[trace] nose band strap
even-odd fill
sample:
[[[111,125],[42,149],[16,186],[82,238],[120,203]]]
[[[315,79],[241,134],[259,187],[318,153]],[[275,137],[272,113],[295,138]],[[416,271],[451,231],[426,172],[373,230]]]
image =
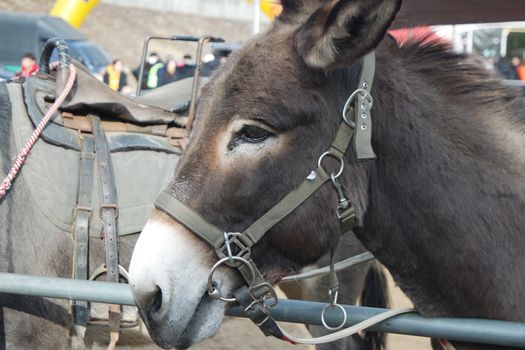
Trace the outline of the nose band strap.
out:
[[[235,249],[235,255],[251,261],[251,248],[276,224],[282,220],[299,206],[319,188],[331,178],[323,168],[319,167],[313,172],[301,184],[282,199],[274,206],[239,235],[234,236],[230,242],[230,246]],[[227,257],[228,255],[224,239],[224,231],[218,228],[203,218],[194,210],[183,202],[178,199],[169,191],[165,190],[160,194],[155,203],[155,207],[165,213],[212,246],[220,259]],[[252,274],[247,271],[244,274],[245,264],[234,264],[245,278],[247,283],[251,283],[253,278]],[[260,274],[253,263],[253,266],[259,276]]]

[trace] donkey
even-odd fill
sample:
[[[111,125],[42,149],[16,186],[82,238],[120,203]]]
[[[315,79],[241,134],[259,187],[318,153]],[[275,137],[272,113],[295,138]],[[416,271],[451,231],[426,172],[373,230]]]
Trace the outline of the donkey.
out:
[[[49,276],[71,277],[72,271],[74,244],[71,232],[57,226],[42,209],[42,205],[29,188],[30,177],[18,176],[7,196],[0,199],[0,271]],[[72,323],[68,314],[68,302],[42,298],[0,294],[0,349],[67,349],[106,348],[103,344],[107,343],[108,330],[102,327],[88,326],[85,339],[72,335]],[[11,161],[16,153],[15,133],[25,115],[23,101],[16,98],[10,100],[7,84],[19,85],[18,82],[0,83],[0,179],[8,172]],[[366,302],[370,296],[376,294],[380,296],[376,303],[372,302],[368,306],[384,306],[387,291],[380,282],[369,278],[378,275],[374,263],[370,262],[354,268],[342,280],[342,302],[347,303],[354,302],[361,297]],[[118,348],[157,348],[146,335],[123,330]],[[359,346],[363,348],[371,348],[368,344],[377,344],[378,349],[382,343],[381,335],[371,333],[364,337],[354,336],[329,346]],[[126,235],[119,238],[119,252],[120,264],[127,270],[137,235]],[[93,272],[101,262],[105,261],[103,240],[92,239],[90,243],[90,271]],[[350,253],[360,253],[364,249],[353,236],[348,236],[343,243]],[[325,291],[325,285],[317,280],[304,291],[305,297],[319,294]],[[147,166],[135,156],[121,153],[119,157],[133,159],[135,166]],[[58,178],[57,182],[45,184],[54,188],[63,183]],[[47,145],[56,154],[60,154],[60,148]],[[60,193],[51,205],[60,205]],[[316,328],[311,331],[316,334],[323,333],[322,329]],[[55,162],[61,162],[67,168],[67,161],[57,158]],[[34,153],[27,158],[29,162],[39,155]],[[79,175],[74,172],[65,176],[75,177]],[[119,182],[119,190],[125,190]],[[23,172],[30,169],[22,168]]]
[[[420,313],[426,316],[475,317],[525,322],[525,233],[525,185],[524,180],[525,106],[519,89],[510,87],[483,68],[441,44],[414,42],[398,47],[386,34],[400,7],[402,0],[341,0],[337,1],[283,0],[283,12],[268,30],[243,45],[204,89],[194,130],[168,190],[209,222],[230,232],[241,232],[298,185],[315,169],[317,159],[329,146],[341,121],[343,105],[356,86],[364,54],[376,50],[376,75],[371,93],[374,99],[372,144],[378,160],[358,163],[353,151],[346,152],[343,178],[348,197],[357,210],[359,225],[354,231],[359,239],[388,269]],[[210,246],[163,212],[154,209],[138,241],[132,257],[130,280],[135,298],[153,339],[162,347],[186,348],[214,335],[222,321],[226,305],[207,296],[206,278],[217,258]],[[336,194],[328,183],[279,223],[253,247],[252,257],[266,279],[272,283],[319,258],[337,244]],[[244,282],[236,271],[223,267],[214,275],[224,294],[228,296]],[[454,343],[457,349],[483,348],[479,345]]]

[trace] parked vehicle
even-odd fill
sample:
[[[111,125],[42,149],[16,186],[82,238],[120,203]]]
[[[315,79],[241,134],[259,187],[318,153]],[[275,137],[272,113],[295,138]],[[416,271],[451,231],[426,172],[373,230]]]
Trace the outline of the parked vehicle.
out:
[[[55,37],[63,38],[69,46],[71,52],[71,56],[81,62],[93,73],[98,73],[110,63],[110,56],[100,47],[96,44],[87,40],[84,35],[60,18],[44,15],[36,15],[12,12],[0,12],[0,63],[1,69],[12,72],[17,72],[20,68],[20,57],[25,53],[30,52],[34,54],[38,61],[43,44],[50,38]]]
[[[0,65],[0,81],[2,81],[6,80],[10,78],[14,75],[14,72],[9,71],[5,70],[3,66]]]

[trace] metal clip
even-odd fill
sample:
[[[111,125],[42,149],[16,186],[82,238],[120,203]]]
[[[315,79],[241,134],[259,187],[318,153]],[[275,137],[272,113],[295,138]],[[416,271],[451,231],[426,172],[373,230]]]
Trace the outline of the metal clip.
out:
[[[328,294],[330,298],[330,305],[334,306],[335,305],[337,304],[338,298],[338,293],[339,285],[332,287],[329,288],[328,293]]]
[[[348,208],[350,204],[343,190],[342,186],[334,175],[332,173],[331,178],[331,180],[337,193],[338,197],[338,206],[337,210],[338,218],[340,218],[340,212],[345,209]]]

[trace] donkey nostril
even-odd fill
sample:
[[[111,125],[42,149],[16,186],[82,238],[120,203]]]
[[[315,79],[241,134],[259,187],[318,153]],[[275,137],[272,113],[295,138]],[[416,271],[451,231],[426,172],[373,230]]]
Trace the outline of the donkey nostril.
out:
[[[142,290],[141,293],[135,294],[135,298],[138,306],[148,313],[155,313],[159,311],[162,305],[162,291],[160,287],[155,285],[150,289],[146,291]]]
[[[162,290],[158,287],[157,286],[157,290],[151,302],[150,311],[151,313],[155,313],[160,310],[160,309],[162,305]]]

